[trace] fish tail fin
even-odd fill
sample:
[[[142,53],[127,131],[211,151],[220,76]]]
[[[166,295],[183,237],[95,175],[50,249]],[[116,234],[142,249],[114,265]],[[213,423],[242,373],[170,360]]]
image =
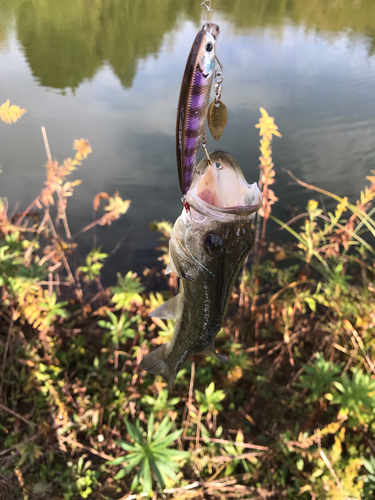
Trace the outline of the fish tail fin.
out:
[[[166,360],[168,354],[169,348],[169,343],[167,343],[162,345],[153,351],[147,354],[142,360],[139,367],[153,374],[157,374],[162,375],[168,384],[169,391],[171,391],[173,388],[176,376],[173,369],[169,366]]]

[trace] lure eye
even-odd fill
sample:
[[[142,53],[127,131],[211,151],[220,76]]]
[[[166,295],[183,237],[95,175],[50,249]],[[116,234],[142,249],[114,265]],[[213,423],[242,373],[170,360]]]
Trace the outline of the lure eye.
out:
[[[205,242],[206,249],[210,255],[211,254],[212,254],[219,250],[222,246],[222,241],[218,234],[212,233],[211,233],[207,235]]]
[[[206,47],[206,51],[209,53],[211,53],[213,49],[213,47],[212,43],[208,42],[210,43],[207,43]]]

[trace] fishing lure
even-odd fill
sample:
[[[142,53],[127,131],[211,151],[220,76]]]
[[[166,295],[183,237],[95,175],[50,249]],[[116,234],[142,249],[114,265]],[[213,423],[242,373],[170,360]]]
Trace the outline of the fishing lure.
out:
[[[197,162],[198,154],[204,138],[210,92],[215,71],[216,45],[220,30],[218,25],[211,23],[205,23],[195,39],[188,58],[182,82],[178,105],[176,129],[176,142],[177,164],[180,186],[183,196],[189,189]]]

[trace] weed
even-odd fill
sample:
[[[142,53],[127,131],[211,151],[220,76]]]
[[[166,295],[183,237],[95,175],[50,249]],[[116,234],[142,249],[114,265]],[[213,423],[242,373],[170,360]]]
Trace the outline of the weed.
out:
[[[98,321],[98,325],[104,329],[107,330],[109,335],[105,335],[103,338],[103,343],[107,345],[108,337],[112,340],[113,346],[117,346],[120,342],[125,343],[127,339],[135,339],[136,331],[130,327],[139,320],[139,316],[134,316],[128,320],[128,316],[127,312],[122,313],[118,319],[115,314],[109,310],[106,310],[106,313],[110,321],[102,320]]]
[[[182,429],[170,433],[173,426],[167,415],[155,430],[154,423],[154,415],[152,412],[148,419],[147,432],[143,432],[138,421],[135,426],[126,420],[125,422],[128,433],[135,443],[133,444],[123,441],[118,442],[122,449],[129,453],[125,456],[119,457],[109,462],[114,465],[122,464],[125,460],[128,464],[116,474],[115,479],[119,479],[125,476],[135,467],[139,465],[139,469],[132,482],[131,489],[135,489],[141,482],[143,492],[147,493],[151,493],[152,489],[152,472],[160,486],[164,488],[169,477],[174,483],[177,482],[176,472],[180,470],[177,464],[180,460],[187,459],[189,455],[187,452],[170,449],[169,446],[183,433]]]

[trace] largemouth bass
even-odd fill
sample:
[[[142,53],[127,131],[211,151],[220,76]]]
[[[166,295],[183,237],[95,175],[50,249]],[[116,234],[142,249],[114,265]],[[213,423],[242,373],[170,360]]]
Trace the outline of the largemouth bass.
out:
[[[176,145],[178,173],[181,190],[184,196],[189,189],[193,176],[194,170],[197,164],[197,158],[204,136],[211,87],[215,68],[216,44],[220,31],[219,27],[212,23],[205,23],[195,39],[188,58],[182,82],[178,106],[176,129]]]
[[[178,372],[189,358],[196,353],[203,353],[224,361],[224,358],[216,353],[214,340],[222,325],[235,280],[244,261],[254,244],[252,225],[256,212],[260,207],[262,200],[261,194],[256,183],[249,185],[246,181],[239,165],[229,153],[221,150],[215,150],[209,154],[211,162],[204,158],[195,169],[191,186],[185,196],[187,204],[182,213],[175,222],[169,244],[170,260],[167,272],[174,271],[180,279],[180,291],[178,295],[155,310],[150,316],[166,319],[176,318],[175,330],[172,340],[146,355],[140,364],[142,368],[154,374],[161,374],[167,382],[171,391]]]

